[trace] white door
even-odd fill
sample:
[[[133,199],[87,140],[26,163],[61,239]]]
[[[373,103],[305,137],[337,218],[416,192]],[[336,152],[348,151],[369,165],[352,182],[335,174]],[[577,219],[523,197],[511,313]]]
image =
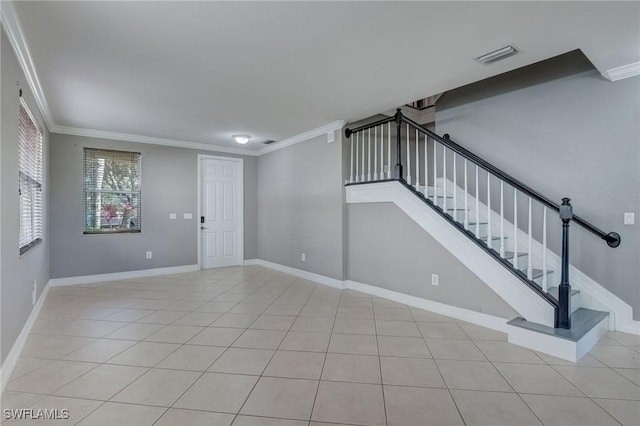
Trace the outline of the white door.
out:
[[[201,182],[200,207],[201,257],[203,269],[239,265],[243,264],[243,216],[242,159],[200,157]]]

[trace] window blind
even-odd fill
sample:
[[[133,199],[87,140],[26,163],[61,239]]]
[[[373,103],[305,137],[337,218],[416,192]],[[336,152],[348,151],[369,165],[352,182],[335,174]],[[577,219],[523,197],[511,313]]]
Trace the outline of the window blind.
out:
[[[23,99],[21,98],[19,109],[18,135],[19,203],[19,246],[20,254],[24,254],[29,249],[42,241],[43,235],[43,204],[42,181],[42,150],[43,136],[41,131]]]
[[[141,232],[141,154],[136,152],[117,151],[91,148],[84,148],[84,234],[94,234],[136,232]]]

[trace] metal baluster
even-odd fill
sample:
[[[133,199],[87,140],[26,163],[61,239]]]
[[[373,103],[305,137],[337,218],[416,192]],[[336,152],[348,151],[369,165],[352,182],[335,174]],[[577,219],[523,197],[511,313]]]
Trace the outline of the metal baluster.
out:
[[[411,185],[412,179],[411,174],[410,153],[410,133],[409,124],[407,124],[407,182],[410,186]]]
[[[546,206],[543,206],[543,237],[542,268],[543,272],[542,285],[543,292],[547,292],[547,232],[547,210]]]
[[[468,200],[468,180],[467,173],[468,175],[467,168],[467,160],[465,157],[464,162],[464,207],[465,211],[464,216],[464,227],[467,231],[469,229]]]
[[[492,248],[492,240],[491,217],[491,191],[490,189],[491,175],[488,170],[487,173],[487,211],[488,219],[487,221],[488,225],[487,245]]]
[[[454,211],[454,220],[457,221],[457,175],[456,158],[457,156],[455,152],[453,152],[453,199],[454,207],[453,205]]]
[[[532,278],[532,201],[530,196],[528,199],[528,251],[529,255],[528,256],[527,277],[530,281]]]
[[[360,181],[358,166],[359,152],[359,133],[355,133],[355,137],[354,139],[356,152],[355,161],[355,178],[356,182]]]
[[[415,131],[416,135],[415,142],[416,140],[416,179],[415,188],[417,191],[419,186],[420,180],[420,171],[419,150],[419,136],[417,128]]]
[[[361,178],[361,182],[364,182],[366,177],[365,172],[365,142],[364,131],[362,134],[362,149],[361,168],[362,175]]]
[[[446,214],[447,208],[447,183],[446,162],[446,146],[443,145],[443,197],[444,195],[443,202],[443,209]]]
[[[380,147],[380,172],[379,176],[380,180],[384,180],[385,179],[384,168],[384,125],[380,125],[381,129],[380,136],[381,140]]]
[[[369,127],[368,132],[368,150],[367,148],[368,157],[367,180],[370,181],[372,180],[371,169],[371,130]]]
[[[505,248],[504,225],[504,182],[500,179],[500,255],[503,259],[505,256]]]
[[[428,176],[429,178],[428,171],[428,158],[427,153],[428,149],[427,136],[425,133],[424,140],[424,154],[425,174],[424,195],[426,199],[428,196]]]
[[[355,162],[354,155],[354,139],[353,137],[350,141],[350,148],[351,152],[350,163],[350,180],[349,180],[351,183],[354,182],[354,160]]]
[[[475,234],[478,239],[480,235],[480,223],[479,192],[479,167],[476,163],[475,170],[475,203],[476,215]]]
[[[388,129],[387,135],[388,133],[387,154],[388,152],[387,159],[388,163],[387,164],[387,178],[391,180],[391,140],[390,121],[388,124]]]
[[[519,269],[518,260],[518,220],[517,205],[518,207],[517,200],[517,190],[518,189],[514,188],[514,230],[513,253],[514,253],[513,264],[515,269]]]
[[[378,181],[377,166],[377,125],[374,129],[374,173],[373,177],[374,181]]]
[[[435,139],[433,141],[433,204],[437,206],[437,151],[437,143]]]

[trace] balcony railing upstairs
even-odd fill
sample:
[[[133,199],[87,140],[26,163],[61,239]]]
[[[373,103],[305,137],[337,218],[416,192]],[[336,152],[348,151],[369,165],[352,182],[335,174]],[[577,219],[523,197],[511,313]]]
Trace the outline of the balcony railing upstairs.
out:
[[[569,223],[573,222],[602,239],[611,247],[619,247],[622,238],[615,232],[606,233],[573,213],[569,198],[563,198],[561,204],[557,204],[451,140],[448,135],[440,136],[404,116],[399,109],[394,116],[352,129],[345,129],[345,136],[350,139],[350,173],[348,185],[397,180],[476,243],[555,308],[555,328],[571,329],[571,287],[569,281]],[[557,286],[549,256],[550,243],[561,252],[560,263],[555,265],[560,271],[560,280]],[[562,232],[551,232],[561,226]]]

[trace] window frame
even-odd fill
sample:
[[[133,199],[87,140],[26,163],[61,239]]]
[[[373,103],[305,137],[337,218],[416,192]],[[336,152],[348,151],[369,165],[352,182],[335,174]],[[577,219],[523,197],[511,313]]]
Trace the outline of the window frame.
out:
[[[119,150],[104,148],[89,147],[85,146],[83,149],[83,171],[82,175],[83,183],[83,235],[87,236],[102,235],[133,234],[140,234],[142,230],[142,156],[141,152],[133,151]],[[87,187],[87,153],[97,153],[108,153],[110,152],[119,154],[134,155],[137,161],[138,173],[137,182],[138,180],[138,190],[102,190],[92,189]],[[137,209],[137,227],[134,229],[119,229],[115,230],[107,228],[103,229],[88,229],[88,220],[87,197],[89,193],[112,194],[126,194],[137,195],[138,204]]]
[[[19,228],[18,233],[18,239],[19,253],[20,257],[24,256],[29,250],[44,242],[44,224],[45,220],[44,195],[44,160],[43,156],[44,146],[44,134],[39,124],[21,93],[20,92],[18,112],[18,216],[18,224]],[[24,110],[31,123],[35,128],[38,135],[37,148],[37,152],[35,160],[35,172],[36,176],[31,176],[31,174],[21,168],[21,150],[27,148],[21,148],[20,123],[21,109],[25,109]],[[35,195],[30,203],[30,207],[31,211],[30,215],[31,219],[30,231],[31,237],[29,242],[22,242],[23,219],[22,187],[21,183],[23,179],[30,181],[30,185],[34,185],[35,192],[40,194],[39,206]],[[38,225],[38,215],[40,220]]]

